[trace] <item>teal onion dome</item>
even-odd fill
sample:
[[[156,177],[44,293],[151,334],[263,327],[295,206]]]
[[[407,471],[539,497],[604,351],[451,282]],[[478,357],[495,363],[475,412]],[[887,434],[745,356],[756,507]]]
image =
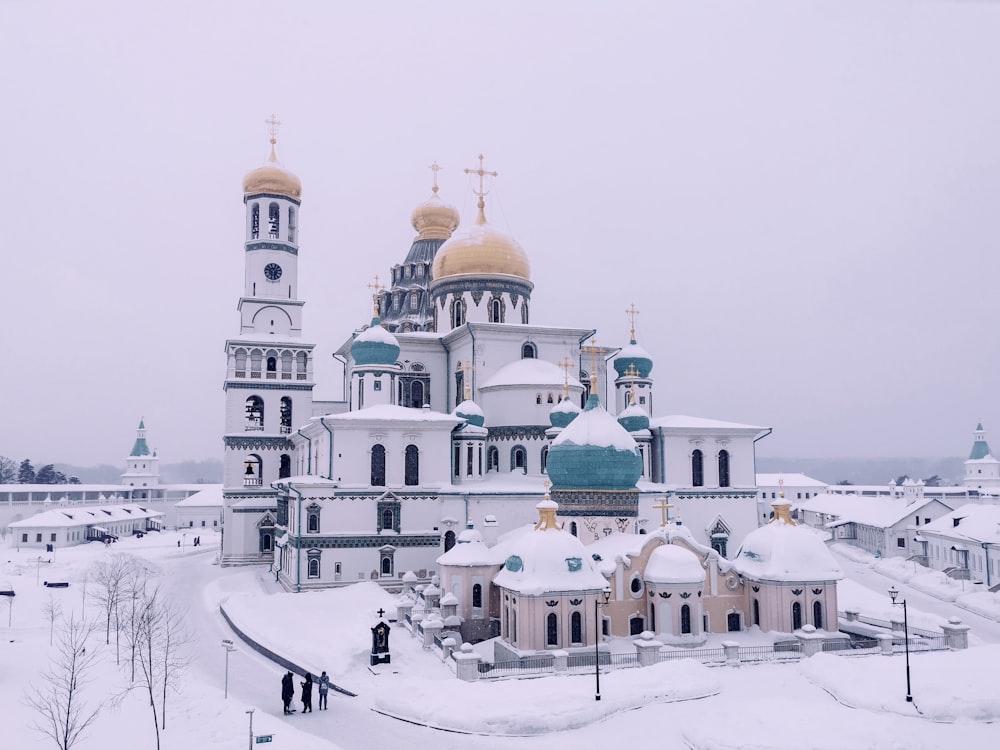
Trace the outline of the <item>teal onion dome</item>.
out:
[[[483,411],[475,402],[470,399],[466,399],[458,405],[453,413],[458,417],[464,419],[470,424],[480,427],[484,425],[485,419]]]
[[[619,377],[625,377],[631,365],[637,373],[636,377],[649,378],[653,366],[653,362],[648,352],[637,344],[634,338],[621,350],[614,361],[614,367]]]
[[[549,417],[550,423],[552,427],[565,428],[579,415],[581,411],[579,407],[567,396],[562,399],[550,410]]]
[[[585,409],[554,440],[548,454],[546,467],[553,489],[633,490],[642,472],[642,460],[635,441],[624,428],[602,407],[596,394],[592,394]]]
[[[633,403],[620,413],[618,418],[618,422],[626,431],[631,432],[649,429],[650,424],[648,415],[641,407]]]
[[[383,365],[390,366],[395,364],[399,356],[400,348],[396,337],[381,326],[379,318],[375,317],[368,328],[363,331],[356,337],[351,346],[351,353],[356,365]]]

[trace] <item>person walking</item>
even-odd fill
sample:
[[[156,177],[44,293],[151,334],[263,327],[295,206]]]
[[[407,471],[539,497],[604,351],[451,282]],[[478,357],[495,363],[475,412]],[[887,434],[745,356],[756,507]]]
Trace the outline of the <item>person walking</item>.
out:
[[[291,702],[294,696],[293,675],[289,670],[282,678],[282,699],[285,716],[294,712],[290,707]]]
[[[329,677],[324,670],[318,680],[319,700],[319,710],[327,710],[327,705],[328,693],[330,685]]]
[[[304,682],[300,683],[302,688],[301,698],[303,706],[303,713],[312,712],[312,699],[313,681],[310,673],[306,673],[305,680]]]

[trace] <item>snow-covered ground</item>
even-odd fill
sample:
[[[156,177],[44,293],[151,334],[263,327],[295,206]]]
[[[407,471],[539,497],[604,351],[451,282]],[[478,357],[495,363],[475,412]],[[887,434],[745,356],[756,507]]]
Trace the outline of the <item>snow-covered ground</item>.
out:
[[[973,626],[974,649],[911,656],[914,704],[905,703],[904,657],[819,655],[797,663],[712,668],[688,660],[601,674],[601,702],[594,701],[594,675],[561,675],[522,680],[461,682],[435,651],[424,651],[401,625],[391,631],[392,664],[369,667],[370,630],[381,607],[392,612],[392,597],[368,582],[343,589],[294,595],[281,592],[264,569],[221,569],[214,563],[219,537],[206,532],[201,547],[176,547],[180,534],[170,532],[123,540],[108,549],[94,544],[43,555],[6,549],[0,571],[0,588],[15,588],[10,627],[0,598],[0,626],[7,628],[0,652],[0,699],[7,706],[3,748],[52,748],[52,742],[30,728],[36,716],[22,701],[28,685],[37,684],[56,648],[49,645],[49,623],[43,612],[51,596],[66,612],[83,612],[84,574],[95,561],[124,552],[145,558],[168,596],[186,608],[186,625],[191,631],[190,664],[178,693],[169,697],[161,747],[210,750],[247,745],[249,710],[254,709],[254,734],[274,734],[270,749],[401,748],[576,748],[648,740],[657,747],[708,750],[783,748],[828,750],[994,747],[1000,742],[1000,697],[987,677],[1000,672],[1000,629],[981,628],[953,604],[924,599],[903,580],[897,584],[910,601],[910,622],[930,629],[956,613]],[[127,671],[115,665],[115,643],[105,647],[103,629],[90,639],[99,661],[82,695],[91,704],[120,695],[118,705],[105,707],[78,748],[155,748],[152,715],[139,690],[127,691]],[[281,669],[238,641],[218,612],[220,602],[242,629],[288,658],[318,672],[324,669],[356,698],[331,692],[329,711],[282,716],[280,698]],[[845,567],[858,578],[841,586],[841,603],[882,619],[893,613],[884,590],[889,580],[859,561]],[[229,656],[229,699],[224,699],[225,663],[224,637],[235,639],[237,650]],[[69,580],[68,590],[42,587],[44,580]],[[96,586],[87,582],[88,599]]]

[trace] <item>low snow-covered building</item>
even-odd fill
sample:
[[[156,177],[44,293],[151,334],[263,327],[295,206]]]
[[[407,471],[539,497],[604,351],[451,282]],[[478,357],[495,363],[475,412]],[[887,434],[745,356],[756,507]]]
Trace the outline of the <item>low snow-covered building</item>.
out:
[[[1000,505],[966,504],[922,527],[919,535],[927,565],[934,569],[954,573],[956,578],[964,578],[985,583],[991,589],[1000,584]]]
[[[220,485],[206,488],[174,504],[174,515],[178,528],[210,528],[218,531],[221,526],[223,502],[222,487]]]
[[[810,499],[827,491],[827,483],[801,473],[756,473],[756,480],[758,491],[758,520],[761,525],[768,523],[773,516],[772,502],[781,496],[797,502]]]
[[[10,536],[10,546],[46,548],[50,544],[53,548],[71,546],[91,541],[114,541],[121,536],[160,529],[163,513],[140,505],[115,505],[111,506],[88,506],[59,508],[44,511],[26,519],[9,524]]]

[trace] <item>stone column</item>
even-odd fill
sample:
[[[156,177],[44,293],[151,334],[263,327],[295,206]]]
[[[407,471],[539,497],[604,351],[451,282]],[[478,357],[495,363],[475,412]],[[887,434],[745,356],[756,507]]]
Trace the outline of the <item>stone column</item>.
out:
[[[729,666],[740,666],[739,647],[738,642],[728,640],[721,643],[725,652],[726,662]]]
[[[452,592],[449,592],[440,598],[440,605],[442,618],[446,619],[449,617],[457,615],[457,610],[459,602],[457,598]]]
[[[559,649],[551,652],[553,659],[553,668],[555,672],[566,672],[568,667],[568,652],[562,649]]]
[[[794,634],[801,644],[803,657],[808,657],[816,654],[822,651],[822,647],[824,636],[816,631],[815,627],[810,624],[806,624],[800,630],[795,632]]]
[[[396,618],[399,625],[407,624],[406,618],[411,616],[414,602],[408,598],[404,598],[397,606],[397,613]]]
[[[637,648],[639,665],[643,667],[655,665],[659,662],[659,653],[664,644],[654,639],[653,633],[649,631],[644,631],[634,643],[636,650]]]
[[[467,681],[477,681],[479,678],[479,666],[481,658],[473,649],[472,645],[468,643],[463,643],[459,652],[454,655],[456,666],[456,675],[460,680]]]
[[[456,646],[456,642],[454,638],[449,637],[444,639],[442,642],[442,652],[443,654],[442,661],[446,661],[450,657]]]
[[[443,630],[443,621],[435,615],[430,615],[423,622],[423,635],[422,646],[425,650],[431,648],[434,644],[434,637]]]
[[[876,639],[877,639],[881,648],[881,654],[888,656],[893,656],[893,643],[894,635],[882,633],[876,635]]]
[[[968,636],[969,626],[962,624],[959,618],[953,617],[949,619],[947,624],[941,626],[945,636],[948,648],[955,650],[963,650],[968,648]]]
[[[846,621],[851,622],[855,622],[859,620],[860,611],[855,608],[845,610],[845,617]]]

